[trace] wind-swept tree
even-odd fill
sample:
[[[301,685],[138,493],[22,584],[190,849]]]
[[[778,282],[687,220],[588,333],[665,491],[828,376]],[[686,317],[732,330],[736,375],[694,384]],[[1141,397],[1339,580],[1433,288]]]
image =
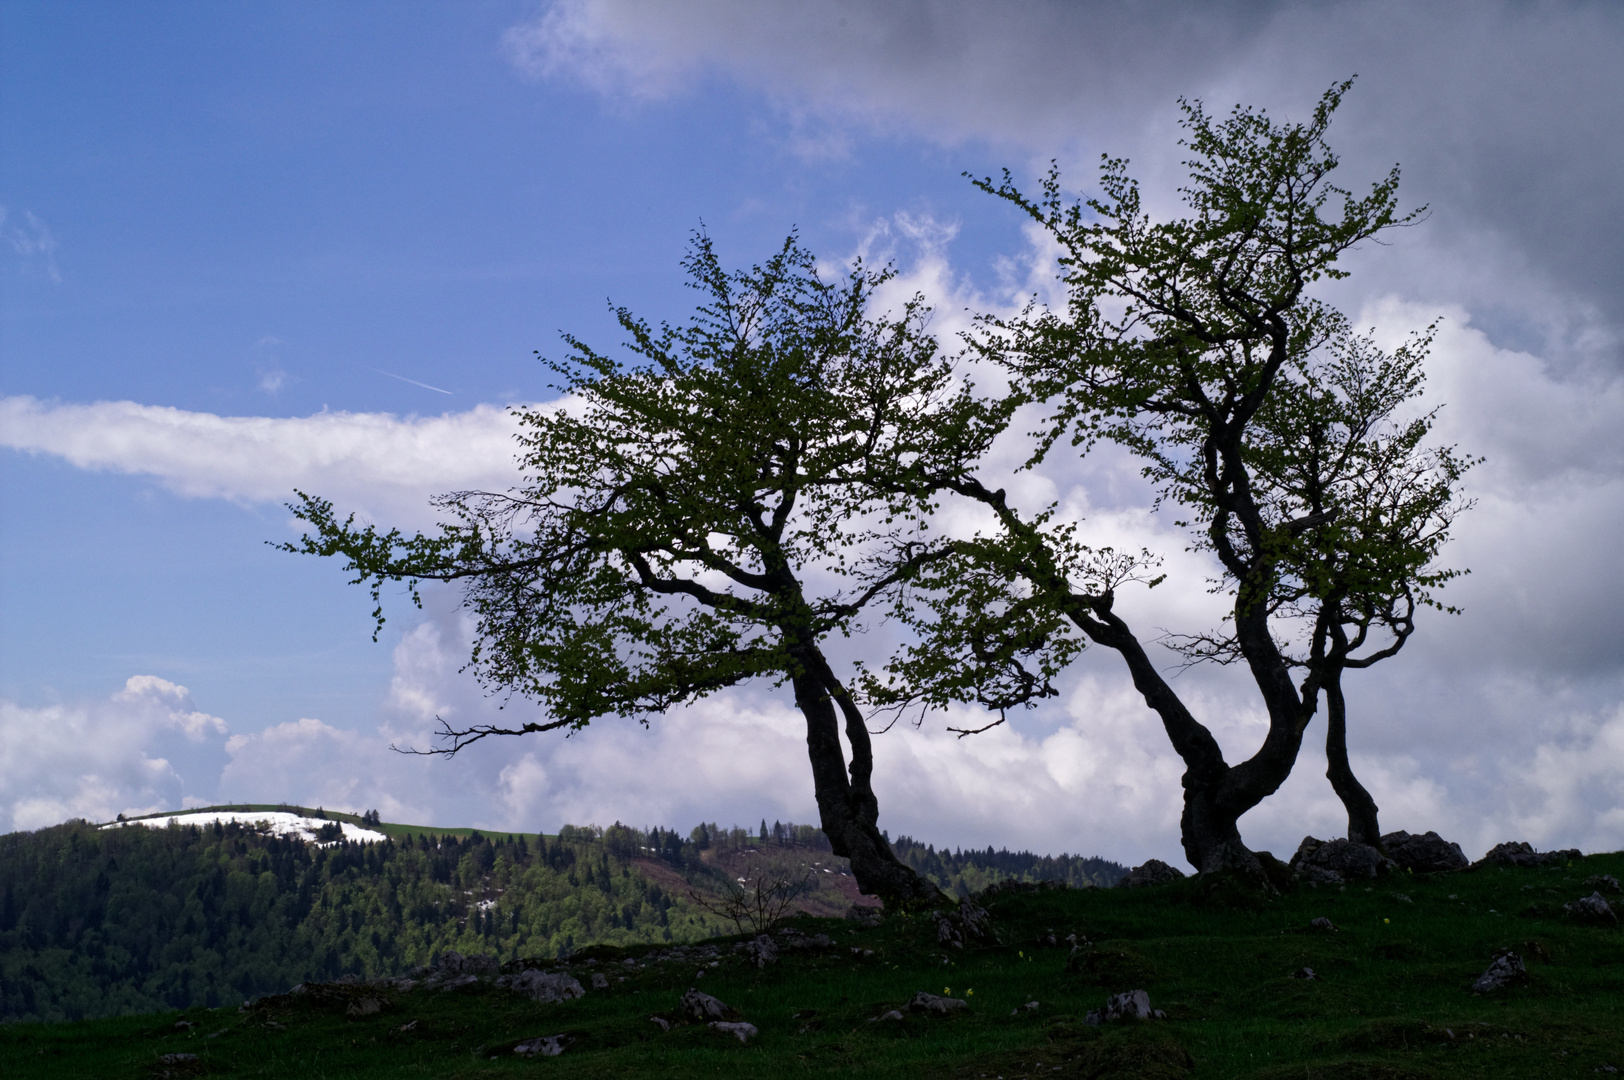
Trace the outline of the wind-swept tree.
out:
[[[1348,839],[1379,847],[1381,834],[1377,803],[1353,773],[1347,750],[1343,672],[1367,668],[1398,653],[1413,634],[1418,607],[1458,612],[1435,599],[1435,591],[1465,571],[1440,566],[1438,559],[1456,515],[1471,505],[1459,495],[1460,480],[1475,461],[1450,446],[1427,446],[1439,410],[1415,411],[1425,382],[1424,362],[1432,337],[1430,329],[1389,353],[1343,324],[1323,351],[1294,360],[1281,374],[1281,387],[1260,409],[1247,449],[1255,493],[1274,519],[1298,518],[1314,522],[1277,548],[1277,580],[1268,603],[1282,654],[1299,670],[1318,662],[1327,709],[1327,776],[1348,813]],[[1193,635],[1172,643],[1193,660],[1231,663],[1244,659],[1233,633]],[[1318,632],[1327,637],[1318,659],[1300,646]],[[1295,636],[1279,632],[1289,619],[1309,630]]]
[[[457,492],[436,500],[451,520],[435,535],[405,535],[338,519],[330,502],[302,493],[290,508],[311,530],[288,550],[344,558],[357,583],[409,582],[460,582],[478,630],[470,666],[487,688],[536,702],[540,716],[511,726],[443,727],[441,752],[452,753],[486,736],[578,729],[601,717],[648,718],[752,679],[790,686],[803,717],[821,823],[835,853],[848,857],[861,890],[900,904],[939,902],[940,892],[897,859],[879,829],[871,743],[864,715],[826,646],[863,628],[862,618],[948,549],[928,539],[921,500],[874,483],[873,469],[910,458],[909,448],[969,397],[925,327],[927,311],[916,297],[894,317],[869,314],[874,291],[889,275],[855,268],[841,280],[825,281],[793,236],[764,266],[728,274],[702,234],[684,264],[704,300],[687,325],[654,327],[618,308],[631,359],[615,359],[566,334],[572,354],[553,366],[563,396],[553,405],[519,411],[522,483],[508,493]]]
[[[1294,497],[1262,497],[1253,454],[1265,411],[1297,391],[1289,373],[1334,346],[1346,321],[1306,292],[1318,280],[1346,276],[1335,264],[1353,246],[1416,218],[1396,211],[1397,168],[1359,197],[1329,182],[1338,161],[1324,137],[1346,83],[1325,93],[1308,122],[1276,124],[1263,112],[1242,108],[1216,120],[1198,103],[1182,102],[1190,181],[1180,190],[1188,213],[1169,221],[1152,220],[1123,159],[1104,160],[1098,197],[1067,204],[1052,168],[1037,199],[1027,198],[1009,178],[977,184],[1029,214],[1059,244],[1065,310],[1030,307],[1016,320],[986,319],[976,349],[1010,373],[1018,400],[1038,405],[1043,417],[1031,466],[1070,446],[1082,452],[1107,439],[1135,453],[1158,491],[1157,506],[1174,509],[1196,545],[1213,553],[1233,588],[1231,620],[1234,648],[1252,676],[1270,721],[1262,744],[1248,759],[1230,765],[1210,731],[1177,695],[1116,605],[1117,590],[1131,581],[1159,582],[1148,558],[1090,549],[1048,511],[1023,511],[960,456],[924,453],[915,480],[920,490],[955,494],[981,505],[992,524],[955,548],[956,559],[926,566],[918,595],[930,600],[916,620],[922,643],[891,666],[889,688],[900,699],[937,679],[945,696],[970,696],[944,672],[944,652],[973,657],[979,647],[961,629],[976,625],[979,640],[1024,642],[1049,664],[1057,639],[1070,631],[1118,653],[1186,765],[1181,830],[1186,856],[1199,871],[1262,869],[1240,839],[1237,819],[1285,782],[1327,675],[1343,609],[1328,610],[1307,635],[1302,682],[1272,632],[1284,562],[1330,513]],[[1347,538],[1333,529],[1315,535],[1333,547]]]

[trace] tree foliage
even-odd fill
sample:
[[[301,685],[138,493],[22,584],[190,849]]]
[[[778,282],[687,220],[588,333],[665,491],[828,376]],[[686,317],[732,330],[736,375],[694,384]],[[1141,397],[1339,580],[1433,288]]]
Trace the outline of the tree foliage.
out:
[[[312,530],[289,550],[340,558],[374,594],[389,580],[459,582],[478,626],[470,666],[488,688],[537,702],[543,717],[516,725],[445,729],[449,753],[485,736],[577,728],[608,715],[640,720],[752,679],[791,684],[806,723],[822,825],[839,853],[849,855],[865,889],[910,902],[936,895],[892,856],[879,835],[866,719],[822,643],[861,632],[865,613],[947,550],[926,532],[927,505],[902,488],[875,482],[948,423],[961,443],[983,438],[980,413],[926,328],[927,310],[916,296],[894,316],[870,314],[875,291],[890,275],[856,266],[839,281],[826,281],[793,236],[765,265],[729,274],[701,234],[684,264],[703,301],[688,324],[652,326],[622,307],[616,311],[631,359],[621,361],[567,335],[572,355],[551,365],[563,396],[551,406],[519,411],[521,484],[508,493],[458,492],[437,500],[450,519],[436,535],[407,535],[337,519],[330,502],[303,493],[291,508]],[[848,771],[840,744],[841,722],[852,755]]]
[[[1081,452],[1106,441],[1129,449],[1195,548],[1212,553],[1232,597],[1227,634],[1190,642],[1247,665],[1269,716],[1268,734],[1252,757],[1233,765],[1157,668],[1116,604],[1118,589],[1131,582],[1160,583],[1152,557],[1091,549],[1051,509],[1024,511],[962,461],[945,459],[918,472],[920,486],[980,503],[994,523],[929,571],[944,583],[916,624],[926,639],[896,670],[899,684],[931,675],[929,654],[938,639],[954,650],[963,621],[987,617],[977,592],[1018,594],[1011,637],[1052,643],[1070,632],[1117,651],[1187,766],[1182,830],[1187,857],[1202,871],[1257,864],[1240,840],[1235,821],[1288,776],[1350,613],[1392,611],[1405,596],[1422,600],[1451,576],[1431,564],[1446,531],[1459,458],[1417,450],[1430,422],[1376,432],[1418,372],[1419,345],[1382,362],[1336,310],[1307,294],[1314,282],[1346,276],[1336,262],[1354,246],[1419,217],[1396,209],[1397,168],[1360,196],[1330,182],[1338,161],[1325,134],[1348,83],[1328,90],[1306,123],[1279,123],[1247,107],[1215,119],[1198,103],[1182,102],[1188,157],[1183,216],[1155,220],[1122,159],[1104,159],[1097,196],[1067,203],[1054,168],[1033,200],[1009,177],[977,185],[1021,208],[1059,245],[1064,310],[1031,305],[1017,319],[986,318],[971,347],[1010,373],[1016,398],[1041,416],[1029,467],[1069,446]],[[1289,656],[1274,632],[1281,615],[1313,612],[1301,657]]]

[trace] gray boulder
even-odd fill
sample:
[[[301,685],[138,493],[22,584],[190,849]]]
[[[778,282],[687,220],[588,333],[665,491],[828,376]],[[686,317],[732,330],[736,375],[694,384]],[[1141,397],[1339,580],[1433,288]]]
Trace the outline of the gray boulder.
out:
[[[495,985],[542,1003],[553,1003],[576,999],[585,996],[586,991],[574,977],[563,973],[552,973],[531,969],[498,978]]]
[[[1416,872],[1437,872],[1461,869],[1471,865],[1458,843],[1445,841],[1434,830],[1417,835],[1401,830],[1382,835],[1381,842],[1390,857],[1399,867]]]
[[[736,1022],[714,1021],[707,1025],[710,1030],[735,1037],[742,1043],[746,1043],[758,1034],[757,1027],[747,1022]]]
[[[1085,1017],[1085,1023],[1095,1026],[1105,1023],[1131,1019],[1136,1020],[1165,1019],[1165,1013],[1152,1008],[1146,991],[1139,989],[1112,995],[1103,1008],[1090,1011]]]
[[[879,925],[883,919],[883,908],[871,905],[853,904],[846,913],[845,918],[861,927],[870,928]]]
[[[1624,892],[1624,887],[1620,884],[1619,880],[1611,875],[1602,874],[1589,877],[1583,883],[1586,887],[1590,887],[1597,891],[1608,893],[1617,893]]]
[[[523,1056],[558,1056],[564,1052],[568,1040],[565,1036],[557,1035],[523,1041],[514,1046],[514,1053]]]
[[[754,940],[743,945],[742,950],[748,959],[754,962],[758,968],[764,968],[768,965],[777,961],[779,953],[777,945],[769,935],[760,935]]]
[[[1116,888],[1132,888],[1149,886],[1182,879],[1187,876],[1175,867],[1156,859],[1151,859],[1143,864],[1132,869],[1115,884]]]
[[[690,988],[683,996],[679,1003],[679,1011],[690,1020],[702,1023],[731,1020],[738,1014],[718,998]]]
[[[1617,916],[1608,902],[1599,892],[1593,892],[1590,896],[1563,905],[1565,913],[1577,920],[1602,924],[1612,924],[1617,922]]]
[[[1508,949],[1497,954],[1485,972],[1474,982],[1472,989],[1474,993],[1485,994],[1497,991],[1526,979],[1527,975],[1526,966],[1518,954]]]
[[[979,941],[995,939],[990,917],[986,910],[968,899],[963,899],[953,910],[932,912],[932,918],[936,925],[938,943],[947,947],[961,948]]]
[[[1537,852],[1528,842],[1504,842],[1490,849],[1476,865],[1486,865],[1529,867],[1539,867],[1562,863],[1582,857],[1582,853],[1576,849],[1563,849],[1547,852]]]
[[[940,996],[921,991],[910,1001],[908,1006],[911,1011],[943,1016],[968,1007],[966,1000]]]
[[[1337,884],[1352,880],[1369,879],[1398,869],[1397,864],[1373,847],[1343,839],[1322,841],[1310,836],[1305,837],[1289,864],[1296,880]]]

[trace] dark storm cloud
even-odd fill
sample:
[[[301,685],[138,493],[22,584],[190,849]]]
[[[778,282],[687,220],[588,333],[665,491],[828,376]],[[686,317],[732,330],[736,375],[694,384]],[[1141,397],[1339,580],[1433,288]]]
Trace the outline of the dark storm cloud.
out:
[[[1587,334],[1593,311],[1615,328],[1624,320],[1624,63],[1624,5],[1605,3],[1349,3],[1337,4],[1037,3],[1018,5],[913,1],[881,4],[717,3],[669,7],[643,2],[565,2],[509,38],[517,61],[538,74],[574,74],[605,90],[642,95],[670,94],[703,73],[721,73],[765,92],[794,115],[895,130],[896,125],[947,143],[981,139],[1032,162],[1054,156],[1072,164],[1071,180],[1086,183],[1098,152],[1128,154],[1152,169],[1173,167],[1173,102],[1180,96],[1204,98],[1217,108],[1241,101],[1299,117],[1331,83],[1356,73],[1360,79],[1338,122],[1335,139],[1354,177],[1373,178],[1401,161],[1407,198],[1435,209],[1421,241],[1434,257],[1387,270],[1381,282],[1472,305],[1477,320],[1501,342],[1615,363],[1617,350]]]

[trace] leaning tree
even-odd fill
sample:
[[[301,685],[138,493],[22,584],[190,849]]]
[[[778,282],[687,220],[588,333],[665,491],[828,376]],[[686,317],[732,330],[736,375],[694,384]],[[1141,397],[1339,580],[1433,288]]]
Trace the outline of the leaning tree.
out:
[[[704,300],[688,324],[655,328],[623,308],[616,311],[631,356],[617,360],[566,334],[572,354],[552,366],[563,394],[551,405],[519,410],[522,483],[507,493],[460,491],[435,500],[450,519],[433,535],[385,532],[338,517],[329,501],[302,493],[290,508],[310,529],[289,551],[339,557],[376,600],[383,583],[432,581],[460,583],[478,629],[469,666],[487,688],[537,703],[537,717],[512,725],[443,726],[438,752],[451,753],[488,736],[578,729],[609,715],[641,720],[753,679],[790,687],[803,718],[821,824],[836,854],[848,857],[861,891],[903,905],[940,903],[940,892],[897,859],[879,829],[871,741],[863,712],[831,655],[830,642],[863,630],[862,620],[949,548],[932,540],[921,500],[877,482],[873,471],[910,458],[923,433],[962,410],[971,393],[926,329],[927,310],[916,297],[894,317],[870,314],[874,291],[888,276],[858,267],[827,282],[793,236],[765,265],[732,274],[722,269],[707,237],[699,234],[684,265]],[[956,437],[975,440],[977,410],[967,411]]]
[[[1117,605],[1117,590],[1129,582],[1160,583],[1150,556],[1091,549],[1049,510],[1023,511],[961,456],[922,454],[912,479],[917,491],[955,495],[979,505],[990,524],[955,547],[954,557],[920,569],[919,644],[873,681],[900,701],[936,684],[940,696],[964,695],[951,674],[951,656],[974,657],[982,640],[1024,643],[1042,663],[1033,676],[1040,687],[1053,666],[1057,641],[1069,633],[1116,652],[1186,765],[1181,830],[1186,857],[1202,873],[1233,867],[1257,874],[1262,868],[1240,838],[1238,818],[1280,787],[1291,771],[1337,650],[1346,608],[1328,608],[1308,632],[1301,681],[1274,633],[1284,562],[1310,537],[1334,547],[1350,535],[1327,526],[1332,512],[1295,497],[1265,497],[1258,487],[1253,453],[1269,409],[1298,392],[1291,375],[1335,347],[1346,321],[1307,292],[1316,281],[1346,276],[1336,262],[1355,245],[1417,218],[1396,210],[1397,168],[1359,197],[1330,183],[1337,161],[1324,136],[1348,82],[1325,93],[1307,123],[1275,123],[1263,112],[1237,107],[1227,118],[1212,118],[1199,103],[1181,102],[1190,177],[1181,192],[1187,214],[1154,221],[1122,159],[1104,159],[1098,196],[1068,204],[1052,167],[1036,200],[1021,193],[1009,175],[977,184],[1025,211],[1058,245],[1067,304],[1059,311],[1033,305],[1014,319],[986,318],[971,347],[1010,374],[1016,400],[1034,406],[1041,418],[1029,467],[1052,458],[1067,444],[1081,453],[1106,440],[1130,450],[1194,544],[1212,553],[1232,587],[1230,622],[1234,651],[1251,675],[1268,716],[1268,733],[1249,759],[1230,764],[1210,731],[1179,697]],[[1368,460],[1369,482],[1380,484],[1381,460]],[[1343,601],[1356,607],[1365,597],[1354,588]]]
[[[1436,599],[1437,590],[1466,571],[1440,565],[1438,560],[1456,515],[1471,505],[1460,494],[1461,477],[1476,462],[1453,447],[1428,445],[1439,409],[1420,410],[1431,328],[1388,353],[1343,323],[1326,349],[1295,359],[1280,373],[1281,385],[1260,410],[1245,448],[1255,496],[1273,519],[1299,518],[1312,522],[1306,529],[1275,538],[1276,581],[1267,603],[1282,655],[1298,670],[1317,666],[1327,708],[1327,776],[1347,811],[1349,840],[1381,847],[1378,805],[1353,773],[1347,750],[1343,672],[1368,668],[1398,653],[1414,633],[1418,608],[1459,612]],[[1245,659],[1231,626],[1224,632],[1175,637],[1170,643],[1194,662],[1234,663]],[[1316,636],[1324,636],[1318,653],[1311,646]],[[1298,633],[1278,632],[1296,622]]]

